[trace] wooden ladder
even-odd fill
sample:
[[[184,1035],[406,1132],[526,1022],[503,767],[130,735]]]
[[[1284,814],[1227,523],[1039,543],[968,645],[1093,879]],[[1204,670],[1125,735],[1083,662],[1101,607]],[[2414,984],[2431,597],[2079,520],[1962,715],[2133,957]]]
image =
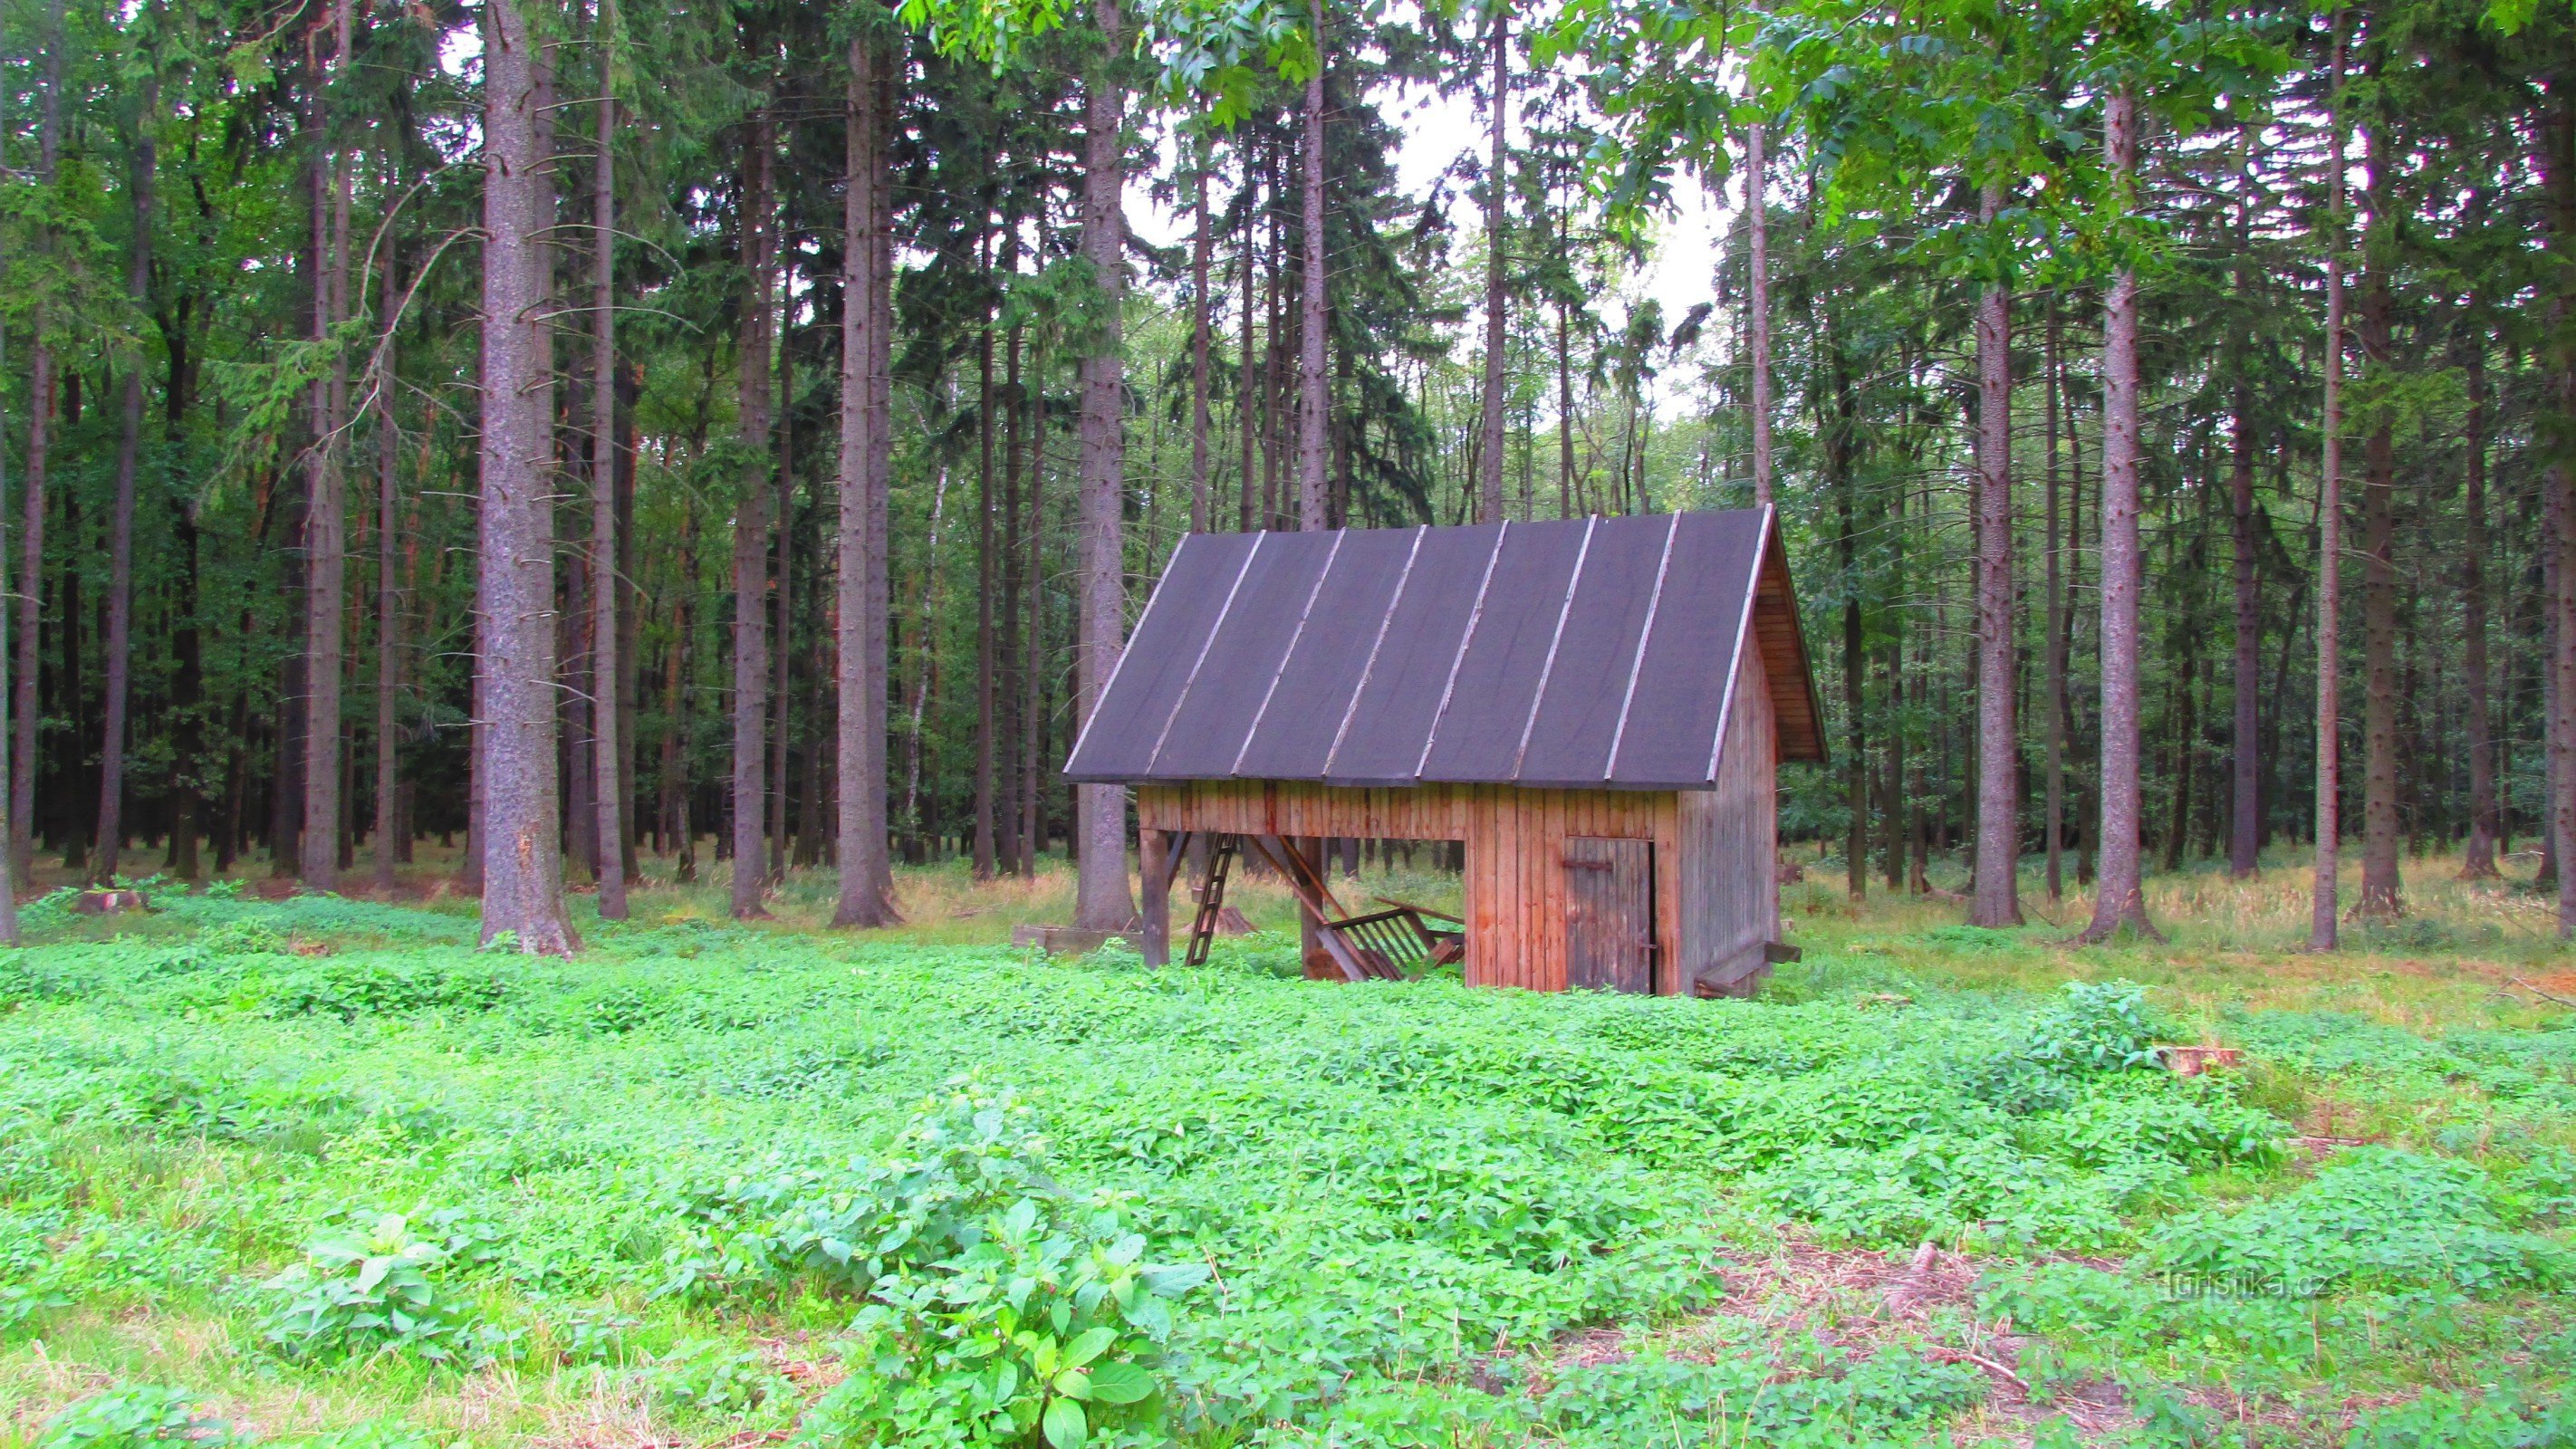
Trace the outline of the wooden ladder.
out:
[[[1223,906],[1225,889],[1237,850],[1237,837],[1231,834],[1216,834],[1211,843],[1208,871],[1201,888],[1184,963],[1193,968],[1206,965]]]

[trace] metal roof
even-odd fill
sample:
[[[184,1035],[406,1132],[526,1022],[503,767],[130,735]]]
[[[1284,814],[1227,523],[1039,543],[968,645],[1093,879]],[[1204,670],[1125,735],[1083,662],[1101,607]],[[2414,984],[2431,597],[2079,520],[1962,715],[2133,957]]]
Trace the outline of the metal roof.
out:
[[[1746,510],[1458,527],[1188,535],[1168,565],[1063,773],[1078,782],[1274,779],[1370,787],[1446,782],[1573,788],[1688,789],[1712,786],[1740,649],[1763,653],[1785,759],[1823,759],[1821,723],[1772,514]]]

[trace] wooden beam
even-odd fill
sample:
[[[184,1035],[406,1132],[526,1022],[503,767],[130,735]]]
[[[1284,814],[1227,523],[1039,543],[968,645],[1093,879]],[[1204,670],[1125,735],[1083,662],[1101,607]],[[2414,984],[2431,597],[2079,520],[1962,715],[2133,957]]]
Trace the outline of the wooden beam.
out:
[[[1343,914],[1329,892],[1296,848],[1275,835],[1250,835],[1251,844],[1282,874],[1302,908],[1316,924],[1319,941],[1350,983],[1367,980],[1367,973],[1350,947],[1328,924]]]
[[[1170,925],[1169,895],[1176,867],[1183,858],[1189,833],[1147,828],[1139,831],[1139,849],[1142,896],[1138,947],[1146,965],[1159,968],[1168,964]]]

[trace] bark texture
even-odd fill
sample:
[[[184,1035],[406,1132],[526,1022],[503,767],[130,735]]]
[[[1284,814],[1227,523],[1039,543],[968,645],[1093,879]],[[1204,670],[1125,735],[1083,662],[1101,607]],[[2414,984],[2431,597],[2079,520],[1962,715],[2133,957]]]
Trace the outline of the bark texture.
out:
[[[885,819],[885,593],[881,548],[875,542],[885,527],[881,464],[888,450],[872,389],[880,315],[876,300],[885,287],[877,267],[878,199],[884,159],[874,100],[877,54],[869,38],[852,41],[849,55],[840,434],[836,538],[835,659],[838,894],[833,921],[836,927],[879,927],[896,920],[890,891],[881,884],[890,874]]]
[[[111,883],[116,876],[123,835],[124,780],[132,670],[133,556],[138,458],[143,426],[143,361],[139,355],[130,360],[124,379],[111,525],[106,674],[97,839],[91,879]],[[129,250],[128,297],[140,315],[150,313],[152,214],[157,152],[152,129],[158,109],[159,84],[155,76],[145,83],[134,151],[131,199],[133,234]]]
[[[2327,167],[2329,197],[2327,228],[2325,350],[2321,424],[2322,454],[2320,474],[2317,645],[2315,705],[2315,825],[2309,949],[2331,951],[2339,945],[2340,803],[2340,670],[2338,661],[2341,598],[2343,413],[2341,394],[2345,341],[2345,294],[2341,231],[2345,187],[2343,161],[2346,149],[2340,107],[2345,40],[2339,25],[2332,54],[2331,145]]]
[[[2102,522],[2100,575],[2101,707],[2098,874],[2095,912],[2081,939],[2099,942],[2127,929],[2158,938],[2145,910],[2142,890],[2139,680],[2139,610],[2142,576],[2139,534],[2138,409],[2138,281],[2134,269],[2124,267],[2114,275],[2105,298],[2103,379]],[[2119,191],[2125,194],[2134,177],[2137,145],[2136,98],[2123,90],[2110,96],[2105,107],[2105,158]]]
[[[591,485],[592,491],[591,589],[592,635],[593,802],[596,815],[598,910],[603,919],[622,920],[628,916],[624,839],[626,722],[620,712],[619,566],[616,451],[617,387],[614,316],[614,241],[616,216],[613,142],[618,108],[613,96],[604,94],[597,103],[593,166]],[[600,32],[603,92],[608,86],[606,54],[612,10],[604,4]]]
[[[2360,890],[2350,913],[2357,919],[2392,919],[2404,913],[2399,862],[2401,838],[2398,792],[2399,681],[2395,515],[2396,463],[2393,426],[2386,409],[2378,409],[2364,443],[2364,475],[2360,509],[2363,603],[2364,693],[2363,851]],[[2393,298],[2389,273],[2394,238],[2388,235],[2389,139],[2381,126],[2366,136],[2371,224],[2365,240],[2359,335],[2366,369],[2383,373],[2393,365]]]
[[[1769,285],[1766,192],[1767,164],[1765,125],[1758,122],[1747,128],[1747,216],[1749,277],[1748,289],[1752,459],[1756,507],[1773,506],[1773,465],[1770,289]],[[1565,443],[1570,472],[1570,432]]]
[[[306,579],[306,669],[303,788],[298,877],[308,891],[337,890],[342,814],[342,690],[345,647],[346,502],[344,472],[349,367],[344,357],[334,359],[329,375],[317,385],[315,439],[309,460],[305,539]],[[327,175],[329,188],[327,245],[317,234],[317,283],[313,320],[315,341],[322,342],[349,312],[348,268],[352,178],[348,157],[335,151],[317,168],[316,229],[324,227],[323,199],[317,184]],[[333,77],[347,70],[352,26],[350,0],[338,0],[333,9]],[[321,144],[331,146],[328,111],[321,121]]]
[[[1102,317],[1080,366],[1079,614],[1076,665],[1079,717],[1088,722],[1102,695],[1123,648],[1123,366],[1119,314],[1124,292],[1124,90],[1116,72],[1126,44],[1122,12],[1117,0],[1093,0],[1091,11],[1104,48],[1085,80],[1081,248],[1102,295]],[[1126,866],[1125,826],[1127,791],[1117,784],[1076,786],[1078,841],[1076,926],[1092,930],[1123,931],[1135,912]],[[1319,492],[1322,453],[1316,454]]]
[[[394,424],[391,389],[379,383],[375,395],[374,421],[377,449],[376,585],[377,649],[373,879],[378,892],[390,894],[396,884],[396,865],[402,854],[396,721],[400,679],[401,621],[396,556],[398,485],[398,438]],[[394,364],[394,300],[397,296],[396,250],[391,235],[386,238],[381,294],[389,311],[379,347],[383,375],[390,378]]]
[[[2486,555],[2489,547],[2486,499],[2487,471],[2485,347],[2481,339],[2472,343],[2467,360],[2466,463],[2463,507],[2465,530],[2461,577],[2464,648],[2464,726],[2469,754],[2469,828],[2460,875],[2462,880],[2495,879],[2499,874],[2495,856],[2500,829],[2493,734],[2490,713]]]
[[[1298,515],[1300,529],[1313,530],[1331,527],[1328,481],[1332,400],[1327,362],[1328,310],[1325,210],[1325,151],[1324,0],[1309,0],[1310,26],[1316,49],[1316,72],[1307,81],[1303,106],[1302,185],[1302,252],[1299,345]],[[1497,471],[1495,510],[1499,511],[1499,475]]]
[[[1505,437],[1507,320],[1505,223],[1508,163],[1507,126],[1510,90],[1507,10],[1496,0],[1488,0],[1487,15],[1491,67],[1490,158],[1487,176],[1485,318],[1478,504],[1479,522],[1496,523],[1502,521]]]
[[[2242,880],[2257,873],[2260,838],[2260,761],[2258,756],[2260,672],[2260,603],[2254,508],[2255,444],[2251,389],[2241,380],[2235,388],[2231,438],[2230,496],[2234,602],[2232,677],[2233,701],[2229,860],[2231,876]]]
[[[1207,194],[1209,172],[1203,161],[1195,170],[1192,182],[1193,217],[1191,383],[1192,389],[1191,532],[1206,532],[1212,528],[1211,464],[1211,309],[1210,282],[1211,240]],[[1010,473],[1006,510],[1015,516],[1017,489],[1016,435],[1006,465]],[[1015,327],[1012,338],[1011,392],[1016,393],[1018,333]],[[1006,603],[1017,595],[1006,588]]]
[[[771,132],[766,114],[756,112],[746,129],[739,245],[746,277],[738,342],[738,432],[746,460],[739,486],[732,547],[733,621],[732,877],[729,909],[735,918],[763,917],[767,754],[766,732],[769,679],[767,646],[768,516],[774,466],[771,409]]]
[[[1982,295],[1975,322],[1979,388],[1976,507],[1979,759],[1974,884],[1969,923],[1987,928],[2022,925],[2017,890],[2019,847],[2019,768],[2014,701],[2016,658],[2011,445],[2010,288],[1991,281]],[[1991,223],[2001,211],[2001,189],[1988,184],[1981,195],[1981,214]]]
[[[553,273],[543,237],[555,218],[539,121],[541,66],[516,0],[488,0],[483,14],[485,215],[477,612],[481,652],[479,707],[485,724],[477,771],[484,821],[481,937],[487,943],[506,930],[528,954],[569,954],[580,946],[563,913],[558,792],[552,500],[554,379],[551,333],[545,313]]]

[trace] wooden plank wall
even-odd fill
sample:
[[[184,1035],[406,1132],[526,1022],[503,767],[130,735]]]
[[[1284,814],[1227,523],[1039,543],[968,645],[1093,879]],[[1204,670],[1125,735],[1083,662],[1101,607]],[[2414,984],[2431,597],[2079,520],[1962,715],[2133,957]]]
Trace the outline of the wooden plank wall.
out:
[[[1656,981],[1662,994],[1686,994],[1691,978],[1671,966],[1683,934],[1677,799],[1672,792],[1541,790],[1504,786],[1434,784],[1408,788],[1346,788],[1300,782],[1212,781],[1138,787],[1137,802],[1142,828],[1313,836],[1465,841],[1467,862],[1464,890],[1469,949],[1464,968],[1467,984],[1559,991],[1566,986],[1565,893],[1562,842],[1568,835],[1644,839],[1656,845],[1656,935],[1664,950]]]
[[[1776,717],[1759,650],[1742,654],[1714,791],[1687,793],[1680,798],[1681,953],[1684,979],[1700,978],[1722,988],[1752,979],[1764,964],[1762,946],[1779,939],[1776,810]]]

